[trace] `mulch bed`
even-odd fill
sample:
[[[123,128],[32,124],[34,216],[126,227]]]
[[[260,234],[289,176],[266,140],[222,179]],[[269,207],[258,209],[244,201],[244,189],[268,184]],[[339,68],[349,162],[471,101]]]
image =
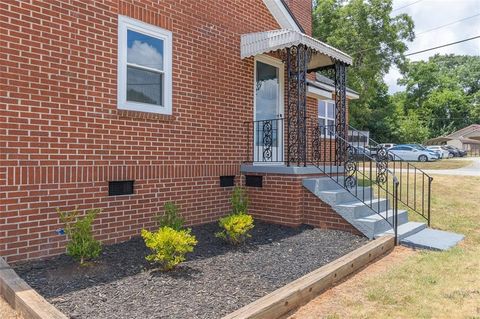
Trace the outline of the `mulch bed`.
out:
[[[216,223],[193,227],[192,231],[199,241],[194,253],[188,255],[188,260],[173,271],[165,273],[157,270],[143,258],[149,253],[140,237],[127,242],[104,247],[101,257],[90,266],[80,267],[65,254],[48,260],[23,263],[15,266],[17,273],[52,304],[72,318],[206,318],[219,318],[332,261],[366,243],[367,239],[346,232],[316,229],[308,227],[292,228],[257,222],[251,237],[242,247],[231,247],[213,236],[218,229]]]

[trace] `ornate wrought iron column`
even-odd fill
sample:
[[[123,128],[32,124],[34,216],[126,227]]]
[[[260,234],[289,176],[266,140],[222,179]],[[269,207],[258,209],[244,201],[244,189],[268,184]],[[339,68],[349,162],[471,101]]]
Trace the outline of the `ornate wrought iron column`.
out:
[[[286,116],[287,120],[287,155],[286,159],[287,165],[293,164],[306,166],[307,162],[307,150],[306,127],[307,117],[306,113],[307,95],[307,67],[311,57],[311,49],[304,45],[300,44],[286,49],[284,53],[284,62],[287,66],[287,112]]]
[[[341,138],[336,140],[336,144],[335,161],[336,165],[342,165],[346,160],[347,156],[347,147],[348,135],[346,107],[346,64],[337,60],[335,63],[335,93],[336,121],[335,126],[336,134]]]

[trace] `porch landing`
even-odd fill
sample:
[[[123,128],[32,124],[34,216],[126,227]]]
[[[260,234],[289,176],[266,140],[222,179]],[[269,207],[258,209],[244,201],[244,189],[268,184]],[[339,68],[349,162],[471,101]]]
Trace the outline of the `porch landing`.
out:
[[[240,169],[242,174],[249,173],[278,174],[293,175],[308,175],[313,174],[317,175],[332,174],[340,174],[344,172],[344,166],[326,166],[325,169],[322,165],[322,171],[317,167],[313,165],[301,166],[287,166],[284,164],[253,164],[249,164],[242,164]]]

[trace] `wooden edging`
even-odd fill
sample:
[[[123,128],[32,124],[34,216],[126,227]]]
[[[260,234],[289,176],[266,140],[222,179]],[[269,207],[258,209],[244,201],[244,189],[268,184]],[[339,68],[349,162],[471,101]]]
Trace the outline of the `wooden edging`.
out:
[[[280,318],[295,309],[306,303],[347,276],[362,268],[362,267],[393,249],[394,245],[394,238],[389,236],[371,241],[365,245],[330,263],[288,284],[232,313],[222,318],[225,319],[238,319],[242,318],[269,319]]]
[[[1,256],[0,258],[0,294],[16,311],[22,315],[24,319],[67,319],[67,316],[62,313],[52,305],[49,303],[23,280],[16,273],[5,261]]]

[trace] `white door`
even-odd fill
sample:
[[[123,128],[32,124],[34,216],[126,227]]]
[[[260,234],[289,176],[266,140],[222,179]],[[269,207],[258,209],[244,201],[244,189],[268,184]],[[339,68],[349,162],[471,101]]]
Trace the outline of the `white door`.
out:
[[[254,163],[283,163],[283,128],[284,124],[283,115],[283,63],[273,58],[265,56],[255,58],[254,117],[253,133],[254,141]]]

